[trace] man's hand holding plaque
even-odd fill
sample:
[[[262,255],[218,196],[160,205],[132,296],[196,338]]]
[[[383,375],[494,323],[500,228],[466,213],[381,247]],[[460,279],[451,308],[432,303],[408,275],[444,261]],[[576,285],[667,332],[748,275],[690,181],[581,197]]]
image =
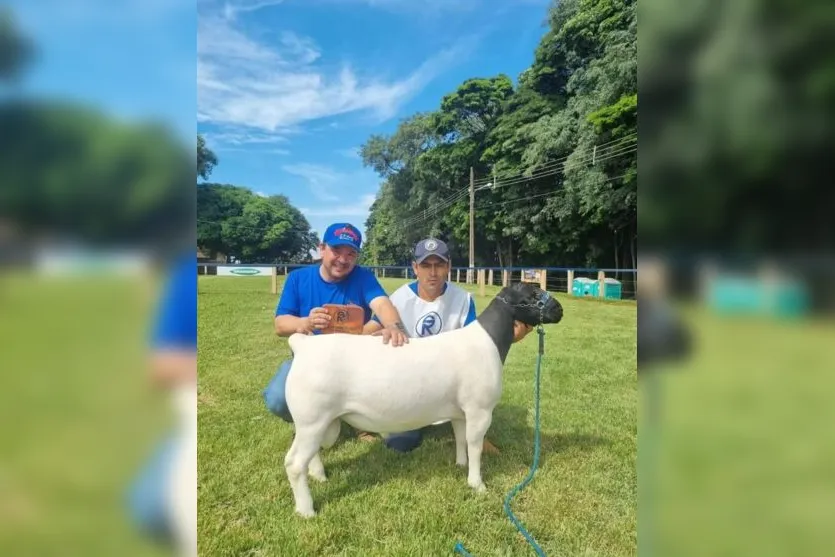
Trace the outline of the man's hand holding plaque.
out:
[[[364,322],[364,311],[360,306],[349,304],[325,304],[322,309],[324,310],[324,314],[318,313],[316,323],[323,323],[322,317],[327,320],[320,328],[322,334],[344,333],[347,334],[362,334]]]

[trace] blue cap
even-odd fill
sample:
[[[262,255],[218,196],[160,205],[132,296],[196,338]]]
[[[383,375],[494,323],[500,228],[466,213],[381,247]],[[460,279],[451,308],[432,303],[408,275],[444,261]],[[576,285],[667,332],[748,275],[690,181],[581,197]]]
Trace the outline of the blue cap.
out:
[[[419,264],[428,257],[433,255],[439,257],[445,262],[449,262],[449,252],[448,247],[443,241],[432,238],[428,238],[419,242],[415,247],[414,254],[415,261]]]
[[[359,252],[362,241],[362,236],[359,230],[349,223],[334,223],[327,228],[323,238],[323,243],[333,247],[344,245],[350,246]]]

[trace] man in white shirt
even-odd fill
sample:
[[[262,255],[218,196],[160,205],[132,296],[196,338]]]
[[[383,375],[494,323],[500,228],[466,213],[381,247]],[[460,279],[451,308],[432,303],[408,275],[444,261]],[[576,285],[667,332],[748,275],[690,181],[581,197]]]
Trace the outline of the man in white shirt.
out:
[[[414,250],[414,259],[412,265],[417,281],[401,286],[389,298],[397,310],[409,336],[420,337],[433,335],[467,326],[476,319],[475,305],[471,293],[447,281],[450,265],[449,249],[443,241],[431,237],[417,243]],[[386,446],[401,452],[408,452],[418,447],[422,440],[424,430],[415,430],[389,435],[385,440]],[[373,334],[383,327],[375,316],[364,328],[364,334]],[[483,451],[497,455],[498,449],[485,439]],[[432,425],[437,425],[447,422],[444,420]]]

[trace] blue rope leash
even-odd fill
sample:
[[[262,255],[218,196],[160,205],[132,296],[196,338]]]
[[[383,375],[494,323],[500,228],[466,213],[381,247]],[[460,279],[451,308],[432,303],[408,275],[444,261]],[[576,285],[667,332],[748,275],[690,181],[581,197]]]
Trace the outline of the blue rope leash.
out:
[[[511,500],[532,480],[539,463],[541,445],[540,440],[540,388],[541,360],[544,353],[544,330],[541,324],[536,328],[539,336],[539,350],[537,358],[535,388],[535,417],[534,440],[534,458],[528,474],[525,479],[507,494],[504,503],[504,509],[505,513],[517,529],[526,539],[533,548],[538,557],[546,557],[544,552],[532,536],[515,516],[510,507]],[[473,557],[459,541],[454,547],[454,551],[466,557]]]

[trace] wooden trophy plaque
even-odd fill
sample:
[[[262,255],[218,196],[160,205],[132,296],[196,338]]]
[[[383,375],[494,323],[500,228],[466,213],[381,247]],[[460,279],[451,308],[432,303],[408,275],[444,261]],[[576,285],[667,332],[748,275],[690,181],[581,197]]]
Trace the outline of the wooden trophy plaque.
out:
[[[343,333],[348,334],[362,334],[364,322],[364,310],[359,306],[350,304],[346,305],[338,304],[324,304],[323,306],[328,312],[331,317],[330,324],[320,332],[324,334]]]

